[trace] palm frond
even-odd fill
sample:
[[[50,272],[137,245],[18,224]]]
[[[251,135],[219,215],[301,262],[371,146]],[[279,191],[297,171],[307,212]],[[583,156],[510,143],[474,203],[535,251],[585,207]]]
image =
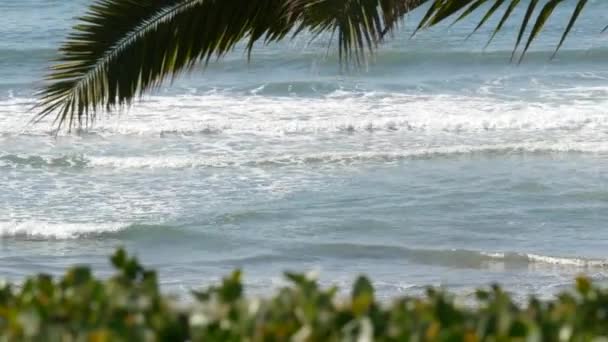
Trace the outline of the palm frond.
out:
[[[101,106],[109,110],[116,106],[128,105],[134,97],[157,85],[166,78],[175,75],[198,62],[207,62],[214,56],[220,57],[229,51],[247,35],[253,41],[265,36],[266,41],[280,40],[290,31],[282,0],[259,0],[247,2],[235,0],[101,0],[94,3],[80,21],[60,51],[60,57],[47,79],[50,84],[40,92],[39,114],[37,120],[56,112],[58,126],[88,125]]]
[[[318,0],[314,1],[308,0],[292,0],[291,4],[299,7],[302,17],[296,34],[304,30],[308,30],[315,36],[325,32],[332,32],[337,34],[337,41],[340,60],[347,63],[352,62],[359,64],[366,59],[366,53],[373,53],[384,37],[395,29],[406,14],[415,9],[429,0]]]
[[[258,40],[268,43],[283,39],[291,32],[311,31],[318,34],[330,30],[338,31],[341,57],[361,61],[364,48],[374,49],[383,36],[392,29],[403,14],[426,0],[258,0],[254,1],[228,0],[96,0],[87,14],[83,16],[61,49],[59,59],[46,79],[49,84],[39,92],[39,113],[34,120],[39,120],[51,114],[56,114],[56,124],[60,127],[88,126],[100,109],[111,110],[117,106],[129,105],[134,98],[157,86],[164,80],[192,67],[198,63],[206,63],[214,56],[218,58],[232,50],[239,41],[246,40],[249,53]]]
[[[492,41],[498,32],[502,30],[505,23],[518,7],[527,6],[517,34],[517,38],[512,55],[513,59],[522,43],[526,42],[520,55],[519,61],[521,62],[532,43],[536,39],[557,6],[567,1],[563,0],[530,0],[526,1],[516,0],[434,0],[418,26],[417,31],[437,24],[456,14],[460,13],[455,22],[459,21],[470,16],[473,12],[477,12],[482,5],[486,4],[490,5],[474,30],[473,33],[487,23],[495,14],[500,13],[499,9],[503,8],[502,16],[493,31],[488,44]],[[589,0],[577,0],[576,5],[553,55],[554,56],[561,47],[588,1]],[[524,39],[527,31],[527,38]]]
[[[424,4],[431,3],[416,31],[433,26],[455,15],[457,22],[489,5],[475,31],[502,11],[502,15],[492,35],[490,42],[515,10],[526,2],[528,6],[518,34],[514,54],[523,43],[522,57],[539,34],[555,8],[566,0],[414,0],[257,0],[253,1],[231,0],[95,0],[60,50],[60,56],[46,79],[47,85],[39,93],[37,121],[54,113],[58,127],[88,126],[100,109],[111,110],[117,107],[129,105],[134,98],[159,85],[164,80],[175,76],[199,63],[208,63],[212,57],[220,58],[235,47],[238,42],[245,41],[249,55],[256,42],[270,43],[294,36],[306,31],[316,36],[325,32],[332,32],[336,35],[340,60],[357,64],[365,60],[367,54],[374,51],[387,34],[391,34],[408,13]],[[557,48],[561,46],[588,0],[576,0],[577,4]]]

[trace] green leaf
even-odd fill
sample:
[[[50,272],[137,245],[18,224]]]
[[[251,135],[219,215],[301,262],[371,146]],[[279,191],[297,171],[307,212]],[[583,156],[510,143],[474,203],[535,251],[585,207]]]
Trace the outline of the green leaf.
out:
[[[352,305],[353,311],[355,315],[359,316],[363,315],[368,312],[372,305],[374,301],[374,288],[369,279],[363,276],[361,276],[356,279],[353,289],[352,296]]]
[[[591,281],[588,278],[584,277],[580,277],[576,279],[576,287],[579,292],[580,293],[584,295],[588,294],[591,291],[592,285]]]
[[[116,268],[120,269],[125,265],[127,258],[127,257],[126,253],[124,249],[120,248],[115,252],[111,258],[112,265]]]
[[[550,16],[557,5],[564,0],[549,0],[542,9],[536,20],[536,21],[531,31],[527,42],[524,49],[521,57],[520,62],[522,61],[525,54],[528,50],[532,42],[537,36],[540,32],[544,26],[547,20]]]
[[[570,32],[574,24],[587,3],[587,0],[580,0],[575,8],[574,12],[570,19],[566,28],[555,51],[552,56],[552,58],[554,58],[564,42],[566,38]]]
[[[240,299],[243,293],[243,286],[241,280],[242,275],[241,271],[237,270],[232,273],[229,277],[224,278],[222,285],[219,291],[221,298],[224,302],[229,303],[236,301],[238,299]]]
[[[221,58],[243,41],[249,59],[256,43],[270,44],[309,31],[315,38],[324,33],[336,34],[339,60],[348,64],[361,64],[375,51],[387,33],[393,32],[407,14],[425,4],[431,4],[414,32],[438,24],[462,10],[455,23],[479,10],[486,4],[490,6],[471,34],[478,31],[507,2],[507,7],[489,40],[488,45],[522,2],[518,0],[258,0],[254,1],[230,0],[95,0],[86,14],[82,15],[59,51],[59,57],[46,78],[45,84],[38,94],[37,115],[32,121],[37,122],[50,115],[55,117],[55,124],[60,128],[88,127],[95,121],[97,113],[104,111],[110,112],[131,105],[132,101],[149,91],[160,86],[163,81],[174,78],[198,64],[204,65],[214,58]],[[528,8],[520,26],[512,57],[516,54],[530,23],[534,23],[525,45],[520,62],[558,4],[566,2],[555,0],[529,0]],[[577,5],[556,49],[559,50],[588,0],[576,0]],[[534,17],[534,10],[539,4],[544,5],[538,16]]]
[[[515,44],[515,48],[514,48],[512,53],[511,60],[513,60],[522,39],[527,27],[529,21],[534,11],[537,4],[538,4],[539,0],[529,0],[529,4],[523,19],[519,32],[517,36],[517,40]]]
[[[49,115],[56,115],[55,123],[60,128],[87,127],[94,122],[97,112],[104,110],[110,112],[130,105],[134,99],[157,87],[166,79],[174,77],[198,64],[206,64],[213,58],[222,58],[243,40],[249,57],[256,41],[267,44],[284,39],[292,32],[296,35],[307,30],[315,36],[328,31],[337,32],[339,54],[345,62],[361,63],[376,47],[386,33],[392,31],[404,15],[429,0],[260,0],[244,2],[240,0],[96,0],[79,21],[60,50],[60,56],[47,77],[45,86],[38,94],[37,115],[33,122],[37,122]]]
[[[493,32],[490,38],[486,44],[486,48],[492,42],[495,37],[501,30],[506,22],[511,16],[514,10],[520,2],[520,0],[511,0],[511,1]]]

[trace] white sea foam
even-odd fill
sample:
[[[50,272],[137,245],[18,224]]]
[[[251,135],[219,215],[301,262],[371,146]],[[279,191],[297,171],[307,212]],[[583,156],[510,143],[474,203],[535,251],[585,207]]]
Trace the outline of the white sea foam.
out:
[[[536,263],[540,263],[556,265],[561,266],[568,266],[586,268],[601,268],[608,267],[608,260],[591,259],[575,258],[570,258],[556,257],[546,256],[534,254],[526,254],[526,255],[530,262]]]
[[[399,150],[397,145],[394,151],[387,150],[381,151],[342,151],[287,153],[278,152],[275,156],[267,153],[255,152],[246,154],[228,153],[221,155],[165,155],[143,156],[106,156],[84,155],[48,156],[0,154],[0,166],[9,167],[62,168],[96,168],[119,169],[173,169],[206,168],[288,166],[325,164],[330,165],[351,165],[368,162],[390,162],[414,158],[448,157],[461,155],[484,154],[500,155],[509,154],[536,153],[585,153],[608,154],[608,142],[579,142],[575,141],[545,142],[538,142],[504,143],[431,147],[412,147],[406,150]]]
[[[211,93],[204,95],[153,96],[136,105],[117,119],[98,121],[92,131],[105,135],[122,134],[144,135],[148,134],[249,133],[258,135],[296,133],[401,131],[434,133],[456,133],[484,131],[509,131],[532,132],[560,130],[567,131],[585,131],[589,136],[608,131],[608,115],[606,101],[598,100],[590,101],[582,96],[580,100],[540,102],[506,100],[493,97],[452,95],[409,95],[397,93],[358,93],[341,91],[322,97],[291,97],[249,96],[220,93]],[[33,126],[25,126],[32,99],[12,99],[0,103],[0,133],[13,133],[23,130],[30,133],[49,133],[49,121]],[[556,96],[561,96],[561,92],[555,91]]]
[[[477,153],[540,153],[565,152],[608,153],[608,142],[592,142],[588,143],[574,142],[551,143],[547,142],[535,142],[531,143],[519,143],[475,145],[467,145],[412,149],[408,151],[367,151],[307,153],[278,155],[273,157],[262,157],[255,159],[251,159],[235,156],[195,157],[190,156],[144,157],[91,157],[88,166],[126,169],[137,168],[190,168],[213,167],[249,166],[280,166],[314,164],[354,164],[362,162],[375,161],[383,162],[390,161],[396,161],[409,158],[420,158],[438,156],[463,155]]]
[[[504,259],[505,257],[505,253],[495,252],[481,252],[480,254],[487,257],[495,259]]]
[[[590,268],[604,268],[608,267],[608,260],[602,259],[596,259],[573,257],[561,257],[551,256],[529,253],[515,253],[493,252],[480,252],[482,256],[487,257],[494,261],[515,262],[522,262],[533,265],[550,265],[558,267]]]
[[[106,233],[118,232],[127,226],[119,223],[54,223],[39,221],[26,221],[24,222],[0,222],[0,238],[15,238],[42,239],[57,239],[59,240],[74,239],[86,236],[95,235]]]
[[[188,168],[219,167],[237,166],[236,161],[232,161],[225,158],[213,157],[206,158],[194,157],[181,157],[167,156],[165,157],[91,157],[89,166],[93,167],[106,168],[129,169],[157,169],[159,168],[166,169],[177,168],[175,169]]]

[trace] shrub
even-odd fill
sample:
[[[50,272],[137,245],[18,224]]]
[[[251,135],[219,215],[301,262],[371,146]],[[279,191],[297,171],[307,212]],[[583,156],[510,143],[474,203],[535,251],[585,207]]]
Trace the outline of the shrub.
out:
[[[301,274],[286,273],[291,285],[279,290],[269,298],[245,298],[240,272],[234,272],[219,284],[202,291],[195,291],[189,305],[179,305],[175,299],[160,292],[155,272],[146,269],[120,249],[112,256],[111,261],[117,272],[113,277],[103,280],[95,278],[87,267],[74,267],[58,280],[44,274],[31,277],[20,286],[0,285],[0,339],[4,341],[285,341],[499,341],[513,340],[530,341],[608,341],[608,290],[594,286],[587,278],[578,278],[574,290],[559,294],[555,299],[543,302],[532,297],[525,307],[517,304],[499,286],[477,291],[475,306],[458,306],[451,295],[436,289],[428,289],[426,296],[397,298],[389,302],[376,301],[372,284],[364,276],[355,281],[350,298],[339,298],[336,288],[321,288],[315,280]]]

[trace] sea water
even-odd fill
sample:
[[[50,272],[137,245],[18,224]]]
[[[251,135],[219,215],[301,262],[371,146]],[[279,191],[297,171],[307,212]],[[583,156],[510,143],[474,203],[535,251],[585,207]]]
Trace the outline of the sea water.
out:
[[[341,69],[335,45],[328,49],[328,36],[311,42],[309,34],[278,44],[256,47],[250,64],[242,48],[150,94],[122,113],[102,114],[92,128],[69,134],[55,131],[50,120],[31,126],[35,94],[52,59],[77,17],[85,12],[89,0],[2,0],[0,34],[0,276],[14,281],[37,272],[58,274],[73,264],[93,265],[101,277],[111,273],[106,257],[121,245],[158,271],[164,288],[177,293],[212,283],[236,268],[243,268],[249,292],[265,293],[282,284],[282,271],[318,271],[323,284],[349,285],[360,272],[371,276],[381,296],[421,293],[426,285],[444,286],[465,296],[477,288],[497,281],[521,298],[533,293],[548,297],[570,285],[578,273],[603,281],[608,274],[608,44],[601,30],[608,22],[608,3],[592,0],[555,60],[550,58],[574,6],[572,0],[559,8],[522,63],[509,63],[522,12],[518,12],[490,46],[484,48],[493,26],[485,27],[468,39],[481,14],[454,26],[442,25],[409,38],[422,13],[412,13],[392,38],[360,68]]]

